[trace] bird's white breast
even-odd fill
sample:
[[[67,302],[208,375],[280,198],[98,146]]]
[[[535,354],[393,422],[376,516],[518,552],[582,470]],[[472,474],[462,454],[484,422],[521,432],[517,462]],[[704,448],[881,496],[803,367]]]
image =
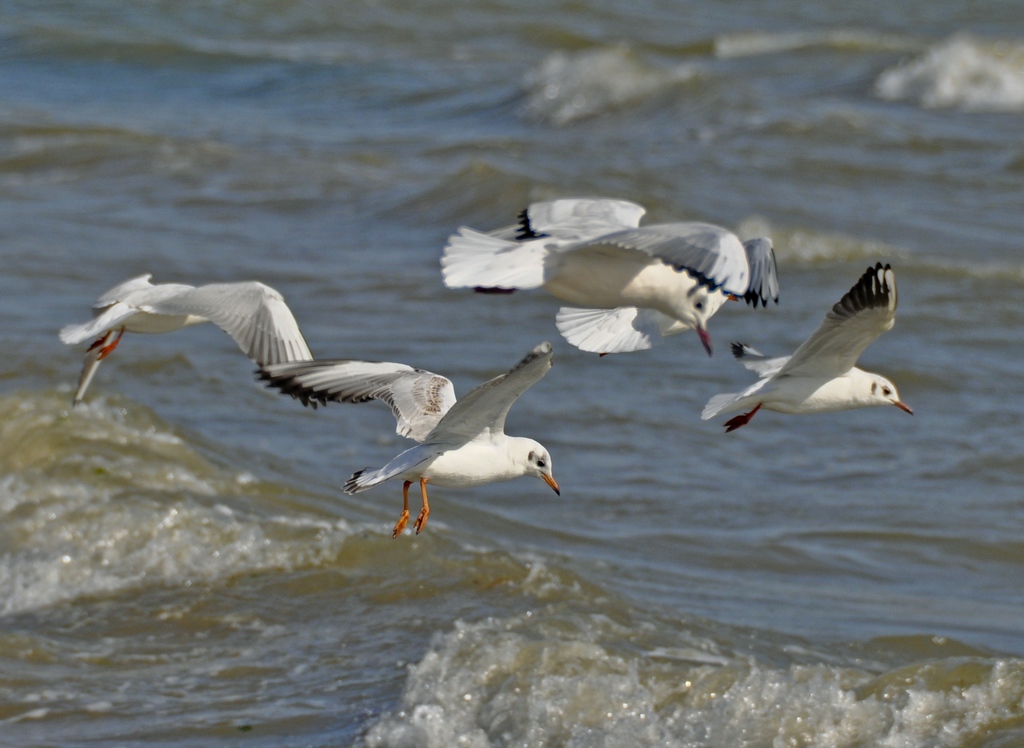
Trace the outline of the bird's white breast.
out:
[[[688,273],[677,271],[660,260],[641,253],[599,247],[567,253],[561,257],[554,275],[545,282],[544,288],[553,295],[573,304],[588,308],[612,308],[622,306],[633,306],[656,309],[673,317],[677,316],[678,306],[685,301],[697,283]]]
[[[510,459],[506,445],[507,439],[502,434],[501,438],[493,440],[487,439],[474,440],[456,449],[444,452],[432,460],[417,467],[417,474],[427,477],[430,483],[440,486],[460,488],[477,486],[500,481],[509,480],[523,475],[525,470]]]

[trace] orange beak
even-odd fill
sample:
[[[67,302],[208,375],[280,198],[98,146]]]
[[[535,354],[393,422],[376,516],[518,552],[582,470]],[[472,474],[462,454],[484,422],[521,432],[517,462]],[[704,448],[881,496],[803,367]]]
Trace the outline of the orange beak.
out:
[[[556,494],[560,496],[560,490],[558,485],[554,478],[547,474],[542,474],[541,477],[555,492]]]
[[[909,414],[913,415],[912,409],[906,404],[900,401],[896,401],[892,404]]]

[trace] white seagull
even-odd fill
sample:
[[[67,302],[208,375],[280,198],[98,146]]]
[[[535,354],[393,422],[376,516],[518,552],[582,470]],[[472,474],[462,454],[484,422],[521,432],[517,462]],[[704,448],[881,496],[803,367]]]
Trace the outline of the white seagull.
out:
[[[392,533],[397,539],[409,520],[408,491],[413,482],[419,481],[423,506],[414,525],[417,535],[423,528],[430,513],[427,491],[427,482],[446,487],[472,487],[528,475],[543,479],[556,493],[560,493],[547,449],[530,438],[507,436],[503,431],[508,410],[521,394],[545,375],[552,365],[552,346],[547,341],[537,346],[509,371],[482,384],[457,401],[451,381],[440,375],[398,363],[345,360],[324,360],[263,366],[257,376],[307,405],[326,404],[328,400],[356,403],[379,399],[390,406],[397,420],[396,433],[421,443],[403,452],[376,471],[368,468],[355,472],[344,486],[345,493],[354,494],[396,477],[403,479],[403,512]]]
[[[726,300],[742,298],[754,306],[778,299],[776,263],[770,238],[757,238],[742,243],[734,233],[709,223],[685,222],[638,226],[645,209],[633,202],[611,199],[569,199],[533,203],[519,215],[520,224],[486,234],[464,226],[449,238],[441,261],[445,286],[497,293],[540,287],[576,307],[562,307],[556,318],[556,326],[568,342],[583,350],[604,354],[648,349],[663,337],[694,328],[709,355],[713,352],[706,322]]]
[[[246,354],[259,365],[312,359],[312,355],[289,308],[276,290],[256,281],[205,285],[199,288],[180,284],[152,284],[150,273],[126,281],[106,292],[94,304],[94,319],[87,323],[67,325],[58,334],[62,342],[71,346],[99,336],[89,347],[73,402],[77,405],[82,399],[101,361],[115,349],[124,333],[166,333],[204,322],[212,322],[229,334]]]
[[[827,314],[817,329],[790,357],[768,358],[742,343],[733,343],[733,352],[746,368],[757,373],[761,379],[742,392],[716,395],[709,400],[700,417],[705,420],[721,414],[753,409],[726,421],[726,432],[732,431],[748,423],[761,407],[787,414],[801,414],[835,411],[872,406],[893,405],[912,415],[912,409],[901,401],[895,385],[885,377],[856,368],[855,363],[866,347],[894,324],[897,299],[895,275],[889,264],[878,263],[866,271],[858,281]]]

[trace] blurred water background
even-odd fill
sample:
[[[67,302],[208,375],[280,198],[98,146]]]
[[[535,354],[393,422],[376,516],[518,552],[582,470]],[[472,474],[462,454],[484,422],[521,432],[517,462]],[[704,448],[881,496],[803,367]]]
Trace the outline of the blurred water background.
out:
[[[1024,378],[1024,269],[1024,7],[1019,2],[610,0],[101,1],[9,0],[0,4],[0,578],[0,744],[24,746],[987,746],[1024,746]],[[249,361],[212,325],[163,336],[128,336],[97,376],[84,408],[69,408],[84,350],[62,346],[55,335],[114,283],[147,271],[160,283],[259,279],[284,293],[317,356],[401,361],[449,375],[460,393],[505,370],[543,338],[556,342],[555,368],[512,409],[508,432],[537,438],[551,450],[563,497],[528,479],[468,491],[434,489],[428,530],[392,541],[400,485],[347,498],[339,488],[354,469],[381,464],[406,446],[381,404],[308,410],[257,385]],[[503,226],[530,200],[579,195],[621,196],[647,206],[647,221],[702,219],[775,240],[783,300],[765,312],[729,305],[711,321],[714,359],[687,333],[647,352],[600,359],[564,345],[553,325],[558,302],[538,292],[491,298],[443,289],[437,262],[446,237],[460,225]],[[915,417],[891,408],[796,418],[765,412],[735,434],[698,418],[706,399],[752,380],[727,354],[732,339],[781,355],[796,347],[870,263],[892,262],[901,289],[897,326],[866,351],[861,364],[894,379]]]

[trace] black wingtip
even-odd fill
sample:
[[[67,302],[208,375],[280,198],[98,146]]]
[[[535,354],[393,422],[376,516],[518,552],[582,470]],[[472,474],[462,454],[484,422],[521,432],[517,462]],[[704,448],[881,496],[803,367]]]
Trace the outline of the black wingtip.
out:
[[[733,342],[730,344],[732,355],[737,359],[743,358],[745,355],[746,344],[739,342]]]
[[[327,402],[326,398],[322,396],[312,395],[297,384],[294,379],[286,375],[276,376],[261,366],[255,372],[257,380],[263,381],[268,388],[277,389],[280,393],[289,395],[294,399],[301,401],[304,406],[317,410],[318,404],[326,406]]]

